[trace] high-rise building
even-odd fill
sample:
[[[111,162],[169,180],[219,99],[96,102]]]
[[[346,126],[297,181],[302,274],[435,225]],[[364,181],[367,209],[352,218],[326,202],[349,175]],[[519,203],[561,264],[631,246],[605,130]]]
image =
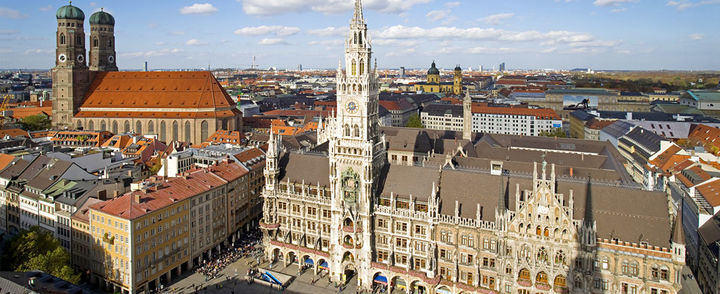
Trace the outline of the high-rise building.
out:
[[[499,67],[499,71],[501,72],[505,72],[506,68],[504,61],[503,63],[500,63]]]
[[[268,259],[285,265],[310,266],[314,275],[324,271],[333,282],[352,283],[364,290],[387,287],[414,293],[582,293],[599,292],[622,293],[678,293],[685,256],[680,217],[672,222],[665,193],[643,191],[620,169],[590,162],[620,161],[614,153],[602,151],[611,145],[592,146],[570,139],[468,134],[469,124],[460,133],[402,128],[377,128],[378,74],[367,65],[371,53],[361,3],[357,0],[345,47],[345,69],[339,68],[337,73],[338,115],[327,122],[328,143],[320,150],[299,153],[282,151],[279,137],[272,136],[267,153],[262,228],[265,254]],[[431,137],[439,140],[440,136],[452,137],[442,143],[431,145]],[[463,107],[464,114],[472,103],[468,100]],[[395,166],[395,162],[419,162]]]

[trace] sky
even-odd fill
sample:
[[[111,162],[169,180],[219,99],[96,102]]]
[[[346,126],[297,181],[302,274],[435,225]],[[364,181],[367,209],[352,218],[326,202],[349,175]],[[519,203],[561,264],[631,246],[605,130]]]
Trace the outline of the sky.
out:
[[[379,68],[427,68],[434,59],[440,68],[464,67],[493,69],[504,61],[509,69],[563,69],[582,68],[624,70],[720,70],[720,18],[720,0],[364,0],[365,15]],[[352,13],[354,0],[122,0],[76,0],[71,4],[82,9],[86,16],[86,33],[89,37],[89,16],[102,8],[115,17],[117,63],[121,70],[140,69],[147,60],[151,69],[243,68],[251,66],[254,55],[258,66],[295,69],[301,64],[305,68],[335,68],[343,53],[343,42]],[[55,55],[56,10],[68,2],[43,0],[3,0],[0,4],[0,68],[22,68],[47,69],[54,66]]]

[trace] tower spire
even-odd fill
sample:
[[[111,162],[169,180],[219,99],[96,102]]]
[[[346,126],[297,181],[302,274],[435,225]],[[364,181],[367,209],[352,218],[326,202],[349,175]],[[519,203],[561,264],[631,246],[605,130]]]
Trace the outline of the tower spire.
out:
[[[362,24],[364,23],[364,19],[362,5],[362,1],[360,0],[356,0],[355,3],[353,21],[353,23],[358,24]]]

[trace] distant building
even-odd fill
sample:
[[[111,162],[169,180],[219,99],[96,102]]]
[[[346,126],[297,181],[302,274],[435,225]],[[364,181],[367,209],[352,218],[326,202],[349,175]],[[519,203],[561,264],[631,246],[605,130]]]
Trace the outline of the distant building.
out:
[[[514,107],[497,107],[472,105],[472,131],[485,133],[515,135],[536,136],[545,131],[551,131],[557,128],[562,128],[562,121],[559,115],[550,109],[538,109]]]
[[[401,98],[396,100],[379,100],[379,105],[383,108],[390,112],[391,116],[391,126],[402,127],[406,126],[410,117],[414,115],[418,114],[418,107],[413,103]]]
[[[430,129],[454,131],[463,131],[463,106],[456,104],[447,104],[434,103],[426,106],[421,112],[420,116],[423,127]]]
[[[699,110],[720,110],[720,90],[688,90],[680,96],[679,100],[680,104],[690,106]]]
[[[449,95],[459,95],[462,93],[463,85],[462,69],[458,66],[454,69],[453,80],[452,82],[442,82],[440,79],[440,72],[437,68],[434,61],[427,73],[427,81],[418,83],[415,84],[415,91],[433,93],[443,93]]]
[[[505,72],[506,70],[506,66],[504,62],[502,63],[500,63],[499,68],[499,72]]]
[[[645,112],[649,111],[651,105],[645,101],[622,101],[620,92],[612,90],[589,88],[576,88],[572,89],[550,89],[545,92],[545,101],[535,101],[529,102],[533,105],[553,109],[565,119],[569,118],[569,114],[573,111],[578,109],[578,104],[581,104],[585,99],[588,103],[588,108],[603,111]]]

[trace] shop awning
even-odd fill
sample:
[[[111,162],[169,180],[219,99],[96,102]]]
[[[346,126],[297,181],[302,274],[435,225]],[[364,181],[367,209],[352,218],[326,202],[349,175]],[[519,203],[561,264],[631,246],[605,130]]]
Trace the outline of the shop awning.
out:
[[[379,275],[375,277],[374,282],[381,284],[382,284],[386,285],[388,282],[386,277],[381,275]]]
[[[314,261],[312,259],[308,258],[306,260],[305,258],[305,263],[309,265],[313,265],[314,263]]]
[[[320,264],[319,268],[322,269],[326,269],[327,271],[328,267],[328,263],[325,261],[324,261]]]

